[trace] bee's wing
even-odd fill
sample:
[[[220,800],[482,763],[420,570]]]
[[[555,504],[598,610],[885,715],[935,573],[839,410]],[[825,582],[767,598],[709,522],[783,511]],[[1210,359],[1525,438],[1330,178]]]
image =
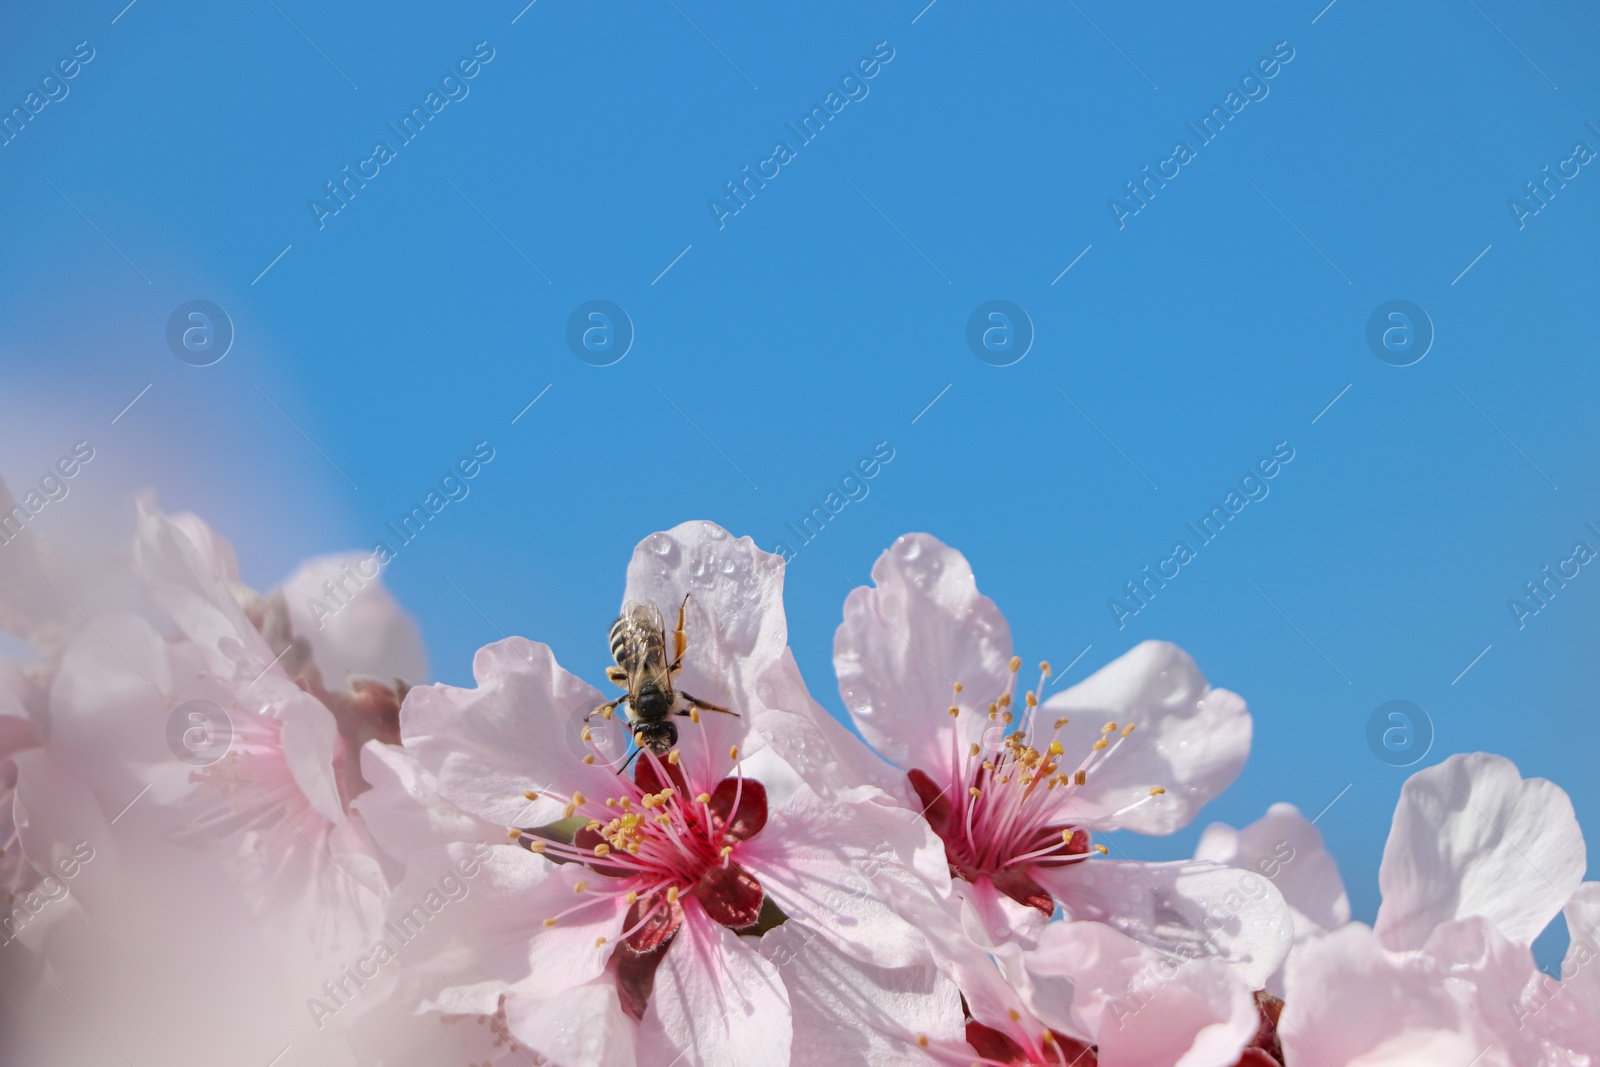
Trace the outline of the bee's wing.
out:
[[[652,660],[664,660],[664,623],[659,607],[651,601],[639,602],[630,601],[624,604],[621,614],[613,625],[611,632],[611,649],[616,662],[631,673],[649,666]]]

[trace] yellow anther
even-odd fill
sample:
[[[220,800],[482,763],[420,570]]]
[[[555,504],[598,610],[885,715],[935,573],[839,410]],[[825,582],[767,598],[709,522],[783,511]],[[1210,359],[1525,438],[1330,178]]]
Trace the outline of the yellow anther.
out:
[[[1037,706],[1038,700],[1033,691],[1030,690],[1025,693],[1025,705],[1030,708]]]
[[[987,770],[993,772],[996,768],[995,764],[991,761],[986,760],[982,762],[982,767]]]
[[[1013,702],[1010,694],[1006,693],[1001,695],[997,702],[998,706],[1003,709],[1009,707]]]
[[[739,747],[736,745],[730,747],[729,758],[733,760],[739,760]]]
[[[509,827],[507,830],[508,839],[517,840],[523,835],[523,831],[519,828],[515,827]]]
[[[1083,786],[1086,781],[1087,774],[1086,770],[1080,769],[1074,772],[1073,781],[1076,786]]]
[[[1163,794],[1167,791],[1162,787],[1157,786],[1150,789],[1150,796],[1158,796]]]
[[[625,901],[630,905],[637,903],[638,899],[638,895],[636,891],[629,890],[625,895]]]
[[[1008,1008],[1007,1013],[1012,1021],[1020,1021],[1021,1017],[1019,1012],[1013,1008]]]
[[[676,766],[678,764],[680,755],[679,750],[673,749],[668,754],[667,759],[670,765]]]
[[[1093,750],[1098,751],[1104,750],[1109,744],[1108,740],[1103,737],[1095,741],[1092,746]]]
[[[948,713],[952,718],[959,716],[960,711],[959,707],[953,705],[948,708]]]
[[[696,802],[702,804],[707,804],[711,798],[710,793],[702,792],[696,796]]]
[[[1059,730],[1063,727],[1068,724],[1070,720],[1066,717],[1055,719],[1054,728],[1055,730]]]
[[[1009,663],[1009,670],[1014,673],[1020,670],[1022,663],[1020,656],[1013,655]]]
[[[580,806],[586,803],[586,798],[580,791],[575,791],[572,795],[572,803],[575,805]]]
[[[1002,720],[1006,725],[1012,724],[1014,720],[1014,715],[1008,711],[1003,713]]]
[[[577,802],[569,802],[564,807],[564,818],[572,818],[577,808]]]
[[[666,892],[666,898],[669,903],[676,903],[679,896],[679,888],[675,886],[669,886]]]
[[[611,851],[611,847],[607,844],[603,842],[595,845],[593,851],[596,856],[601,857],[608,855]]]
[[[963,690],[963,683],[956,681],[953,685],[953,689],[956,694],[960,694]]]
[[[1074,832],[1072,828],[1068,827],[1063,829],[1061,832],[1061,836],[1064,844],[1070,844]]]
[[[587,765],[593,765],[595,762],[595,756],[591,753],[584,756],[582,762]]]
[[[1105,845],[1096,844],[1093,848],[1101,855],[1109,855],[1109,850]]]
[[[1046,660],[1042,660],[1039,665],[1041,672],[1047,675],[1052,674],[1052,669],[1050,663]]]
[[[603,937],[596,938],[595,947],[599,948],[603,946],[607,943],[607,938]]]
[[[528,845],[529,850],[536,853],[542,853],[546,851],[547,843],[539,840],[533,840]]]
[[[602,710],[603,717],[609,721],[613,718],[613,709],[608,707]]]
[[[969,794],[976,799],[982,796],[982,791],[976,787],[969,787]]]
[[[1118,729],[1118,724],[1114,722],[1108,722],[1102,727],[1100,732],[1103,734],[1109,734],[1114,732]]]
[[[546,928],[552,928],[558,925],[558,918],[553,917],[543,920],[543,926]]]
[[[523,795],[526,800],[533,801],[539,799],[539,793],[532,791],[525,791]]]
[[[692,708],[690,710],[690,718],[693,723],[697,724],[700,722],[698,709]]]
[[[927,1048],[929,1045],[929,1041],[926,1035],[918,1034],[916,1040],[919,1047]]]
[[[1130,723],[1122,729],[1122,736],[1125,737],[1129,736],[1134,730],[1136,724]]]
[[[1041,1038],[1041,1043],[1046,1046],[1053,1045],[1055,1040],[1053,1033],[1047,1029],[1043,1031]]]
[[[1052,756],[1060,756],[1064,754],[1064,746],[1058,741],[1052,741],[1048,747],[1048,750]]]
[[[588,742],[592,739],[591,734],[591,729],[586,725],[581,732],[581,738],[584,742]]]
[[[977,743],[971,743],[970,746],[969,756],[974,757],[978,755],[981,749]]]
[[[588,887],[587,881],[580,880],[574,884],[573,888],[575,893],[579,893],[580,894],[586,891]]]
[[[724,858],[729,856],[733,850],[733,845],[724,845],[720,851],[720,856]]]

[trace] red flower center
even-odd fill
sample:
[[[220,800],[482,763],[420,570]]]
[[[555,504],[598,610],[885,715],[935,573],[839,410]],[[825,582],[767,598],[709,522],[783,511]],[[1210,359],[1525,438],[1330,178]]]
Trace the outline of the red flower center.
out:
[[[569,845],[523,834],[523,844],[560,862],[580,862],[609,881],[602,887],[578,883],[585,896],[622,897],[628,905],[623,932],[610,960],[625,1007],[636,1019],[642,1017],[656,969],[685,918],[686,907],[699,907],[712,921],[738,931],[757,924],[765,895],[759,881],[737,861],[738,845],[759,833],[768,821],[767,793],[761,782],[741,776],[725,778],[709,791],[692,791],[678,765],[646,753],[637,764],[633,783],[619,776],[620,795],[596,802],[576,793],[567,805],[568,815],[587,818]]]

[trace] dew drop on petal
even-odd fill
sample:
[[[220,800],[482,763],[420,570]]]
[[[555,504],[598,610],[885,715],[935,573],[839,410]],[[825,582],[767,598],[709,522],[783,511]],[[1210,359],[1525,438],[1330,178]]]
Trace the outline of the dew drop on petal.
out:
[[[914,561],[921,555],[921,545],[919,541],[912,539],[903,539],[897,546],[898,555],[905,561]]]

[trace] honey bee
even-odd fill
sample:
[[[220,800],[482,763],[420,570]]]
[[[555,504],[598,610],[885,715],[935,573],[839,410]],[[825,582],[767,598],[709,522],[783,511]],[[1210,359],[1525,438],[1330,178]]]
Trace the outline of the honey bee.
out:
[[[653,602],[627,602],[610,629],[610,647],[616,665],[606,669],[607,679],[625,690],[623,695],[592,710],[589,715],[606,714],[626,703],[632,735],[639,752],[646,749],[663,758],[678,741],[678,731],[670,716],[690,716],[691,711],[677,707],[680,697],[683,703],[699,709],[734,715],[729,709],[704,701],[674,686],[673,678],[680,669],[687,642],[684,630],[686,604],[690,596],[686,594],[679,610],[673,637],[673,654],[669,664],[666,652],[666,629],[660,608]]]

